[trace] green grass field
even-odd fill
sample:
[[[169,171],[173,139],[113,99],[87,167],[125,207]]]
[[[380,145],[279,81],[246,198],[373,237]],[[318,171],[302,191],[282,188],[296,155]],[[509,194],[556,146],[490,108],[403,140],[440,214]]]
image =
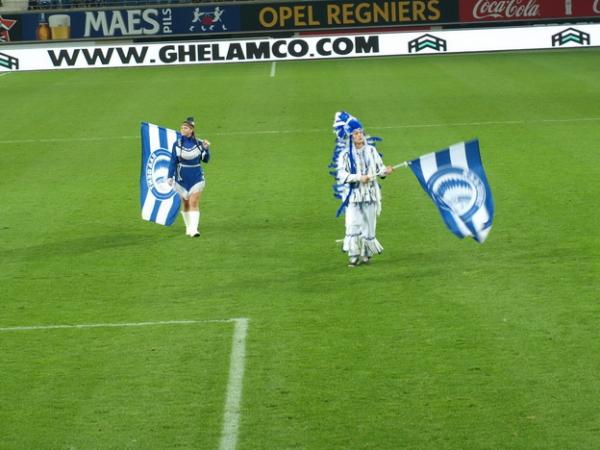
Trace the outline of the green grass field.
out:
[[[600,347],[597,342],[600,319],[600,144],[600,50],[588,50],[277,63],[275,77],[270,77],[271,63],[19,73],[0,77],[0,168],[0,327],[186,321],[199,323],[122,327],[68,328],[0,331],[0,449],[217,449],[222,433],[234,323],[201,321],[248,318],[237,450],[446,449],[600,449]],[[378,148],[390,165],[478,136],[497,211],[494,226],[485,244],[458,240],[445,228],[437,211],[408,170],[400,170],[382,182],[384,201],[377,234],[386,251],[369,265],[351,269],[334,241],[344,234],[343,218],[338,219],[327,168],[333,147],[332,118],[342,108],[361,118],[368,132],[385,138]],[[181,218],[170,228],[141,221],[139,201],[140,121],[176,128],[187,115],[195,115],[201,135],[211,141],[213,149],[202,205],[201,239],[186,238]]]

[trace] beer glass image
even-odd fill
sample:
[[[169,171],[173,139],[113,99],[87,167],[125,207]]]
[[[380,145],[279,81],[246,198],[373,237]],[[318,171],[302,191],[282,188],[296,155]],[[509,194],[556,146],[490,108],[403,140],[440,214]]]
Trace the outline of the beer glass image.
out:
[[[51,33],[51,40],[66,40],[70,38],[70,16],[65,14],[55,14],[49,16],[48,21]]]

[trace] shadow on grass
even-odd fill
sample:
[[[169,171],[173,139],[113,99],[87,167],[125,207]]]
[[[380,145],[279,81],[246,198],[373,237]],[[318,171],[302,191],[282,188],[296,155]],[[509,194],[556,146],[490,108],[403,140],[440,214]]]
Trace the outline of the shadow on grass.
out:
[[[150,245],[155,241],[155,237],[150,235],[127,233],[112,233],[108,234],[72,239],[69,239],[32,246],[13,249],[3,251],[0,255],[0,261],[5,260],[14,260],[15,258],[38,259],[47,257],[68,256],[76,256],[97,251],[127,247],[142,246]],[[176,236],[170,235],[169,239]]]

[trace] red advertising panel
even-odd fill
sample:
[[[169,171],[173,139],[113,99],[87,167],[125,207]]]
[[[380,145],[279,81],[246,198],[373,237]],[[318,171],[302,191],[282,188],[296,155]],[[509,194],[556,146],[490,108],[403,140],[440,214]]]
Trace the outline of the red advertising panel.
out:
[[[469,22],[492,21],[498,22],[521,21],[532,21],[550,19],[562,19],[600,16],[600,0],[460,0],[460,22]]]
[[[585,16],[589,17],[592,16],[600,16],[600,0],[573,0],[573,14],[580,17]]]

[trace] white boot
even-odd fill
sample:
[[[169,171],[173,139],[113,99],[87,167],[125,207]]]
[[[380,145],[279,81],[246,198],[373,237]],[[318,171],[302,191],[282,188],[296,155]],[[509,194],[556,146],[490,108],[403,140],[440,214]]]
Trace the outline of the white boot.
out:
[[[193,237],[199,237],[200,235],[199,231],[198,230],[200,218],[200,212],[198,211],[189,211],[188,214],[189,224],[188,231],[189,229],[188,235],[192,236]]]
[[[189,235],[189,212],[187,211],[181,211],[181,214],[183,218],[184,223],[186,227],[186,235]]]

